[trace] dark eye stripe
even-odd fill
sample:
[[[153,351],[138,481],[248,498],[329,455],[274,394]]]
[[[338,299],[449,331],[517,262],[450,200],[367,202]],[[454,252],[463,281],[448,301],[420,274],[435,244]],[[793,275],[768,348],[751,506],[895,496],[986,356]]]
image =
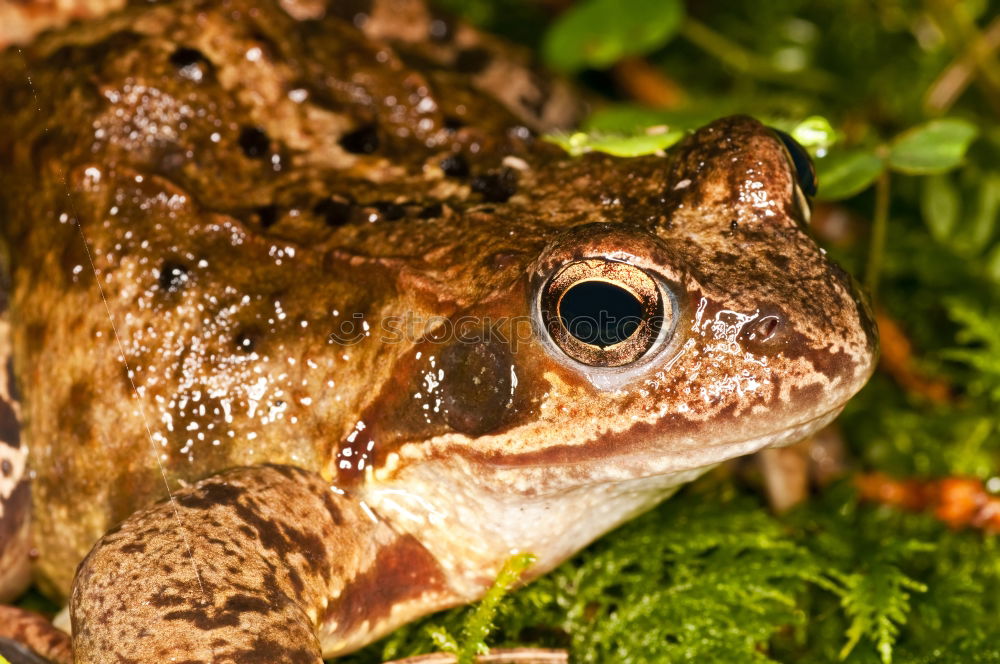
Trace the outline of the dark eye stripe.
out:
[[[796,172],[796,176],[799,186],[807,196],[815,196],[817,189],[817,181],[813,164],[810,156],[803,146],[787,133],[772,127],[772,129],[785,146]]]

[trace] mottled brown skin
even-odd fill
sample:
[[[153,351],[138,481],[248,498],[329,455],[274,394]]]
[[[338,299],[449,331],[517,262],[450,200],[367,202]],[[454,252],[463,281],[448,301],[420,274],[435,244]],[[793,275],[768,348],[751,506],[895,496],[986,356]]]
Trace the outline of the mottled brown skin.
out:
[[[666,154],[626,160],[594,154],[573,160],[537,138],[537,132],[571,125],[580,110],[564,88],[533,73],[525,56],[458,24],[441,22],[417,2],[387,2],[323,14],[315,4],[189,1],[138,8],[39,41],[25,54],[0,58],[6,132],[0,138],[0,215],[23,431],[31,456],[35,577],[56,598],[71,595],[76,662],[302,662],[349,652],[416,616],[479,597],[512,551],[532,551],[537,575],[718,462],[768,446],[794,442],[830,420],[870,375],[875,347],[871,318],[845,274],[831,264],[804,231],[802,202],[786,151],[774,134],[749,117],[720,119]],[[560,267],[584,259],[652,277],[667,304],[664,331],[647,353],[615,370],[572,361],[539,326],[539,294]],[[449,327],[494,332],[473,343],[446,333]]]

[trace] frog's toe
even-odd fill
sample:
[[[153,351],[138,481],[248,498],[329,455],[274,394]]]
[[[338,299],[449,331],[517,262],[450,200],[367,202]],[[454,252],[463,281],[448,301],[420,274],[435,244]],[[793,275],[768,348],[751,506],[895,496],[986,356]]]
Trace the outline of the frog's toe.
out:
[[[0,654],[12,664],[71,664],[72,659],[69,635],[56,628],[45,618],[37,614],[14,607],[0,606]]]

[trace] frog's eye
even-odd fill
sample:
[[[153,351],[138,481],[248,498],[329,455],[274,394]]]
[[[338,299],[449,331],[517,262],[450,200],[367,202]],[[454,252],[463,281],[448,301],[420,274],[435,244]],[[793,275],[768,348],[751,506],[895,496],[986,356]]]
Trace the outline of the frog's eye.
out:
[[[814,165],[810,156],[804,147],[791,136],[785,132],[771,127],[771,129],[782,142],[789,156],[790,161],[795,170],[798,184],[801,189],[806,195],[811,197],[815,195],[817,190],[817,182]]]
[[[576,361],[594,367],[620,367],[634,362],[646,354],[656,343],[669,311],[656,280],[643,270],[632,265],[600,258],[573,261],[559,269],[543,287],[540,300],[541,317],[546,332],[561,352]]]

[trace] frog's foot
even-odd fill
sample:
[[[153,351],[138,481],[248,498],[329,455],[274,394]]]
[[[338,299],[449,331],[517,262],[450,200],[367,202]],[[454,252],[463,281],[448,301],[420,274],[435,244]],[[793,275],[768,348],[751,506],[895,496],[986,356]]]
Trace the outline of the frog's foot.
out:
[[[4,293],[0,289],[0,602],[11,600],[22,592],[30,582],[29,555],[30,544],[29,538],[30,489],[26,474],[27,449],[21,444],[19,423],[10,374],[10,350],[9,325],[4,311]]]
[[[828,425],[805,440],[785,447],[763,449],[757,456],[757,462],[764,479],[768,501],[775,512],[782,513],[804,501],[809,496],[810,486],[824,487],[844,474],[844,444],[836,423]]]
[[[232,469],[174,494],[173,498],[137,513],[102,538],[78,569],[71,598],[73,645],[77,664],[132,662],[138,664],[223,662],[321,663],[321,655],[332,656],[361,646],[416,616],[459,601],[436,583],[443,574],[421,546],[408,543],[356,502],[336,492],[318,475],[288,466],[261,466]]]
[[[56,628],[43,616],[14,607],[0,606],[0,653],[12,664],[45,664],[50,662],[54,664],[71,664],[72,659],[69,635]]]

